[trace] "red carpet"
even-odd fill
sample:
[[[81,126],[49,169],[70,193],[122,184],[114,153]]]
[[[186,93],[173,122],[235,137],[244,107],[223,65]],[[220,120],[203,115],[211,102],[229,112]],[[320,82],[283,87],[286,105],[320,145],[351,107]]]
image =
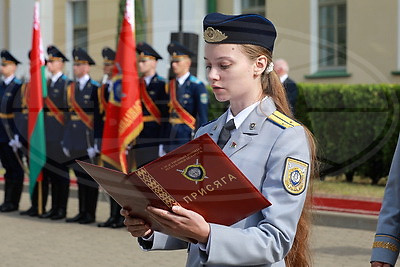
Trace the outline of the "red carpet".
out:
[[[379,215],[380,207],[381,209],[381,204],[380,200],[376,200],[372,201],[356,199],[347,198],[327,197],[317,196],[313,198],[313,205],[315,209],[320,210],[340,212],[354,213],[358,214],[375,215]]]

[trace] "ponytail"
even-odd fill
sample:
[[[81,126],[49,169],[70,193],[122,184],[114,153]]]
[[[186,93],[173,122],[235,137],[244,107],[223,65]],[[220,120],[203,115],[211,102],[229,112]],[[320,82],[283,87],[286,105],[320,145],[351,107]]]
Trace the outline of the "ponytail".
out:
[[[318,171],[316,156],[316,146],[314,138],[311,132],[303,125],[307,136],[310,153],[310,178],[307,191],[307,195],[302,213],[298,222],[296,234],[291,248],[285,258],[286,267],[307,267],[312,266],[311,256],[310,241],[311,212],[312,208],[312,191],[313,179],[316,178]],[[276,106],[277,110],[289,117],[293,118],[293,115],[290,109],[285,90],[278,76],[274,70],[268,73],[265,70],[261,75],[261,82],[264,96],[268,96],[272,98]],[[269,64],[272,62],[272,55],[269,50],[260,46],[244,44],[245,45],[241,45],[244,53],[252,60],[256,60],[259,56],[263,55],[267,57]]]

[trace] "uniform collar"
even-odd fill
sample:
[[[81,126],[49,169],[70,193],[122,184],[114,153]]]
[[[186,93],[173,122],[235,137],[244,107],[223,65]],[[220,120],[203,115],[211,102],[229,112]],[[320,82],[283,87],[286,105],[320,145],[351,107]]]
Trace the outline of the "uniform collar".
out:
[[[146,86],[148,86],[155,75],[153,75],[149,76],[151,75],[143,77],[144,80],[146,84]]]
[[[260,105],[260,101],[258,101],[253,104],[247,107],[241,111],[235,116],[234,117],[229,107],[228,112],[226,122],[233,118],[234,120],[235,126],[237,130],[243,122],[254,109],[259,103]],[[265,100],[268,97],[265,97],[261,102]]]
[[[181,87],[183,84],[190,75],[190,72],[188,72],[182,76],[178,78],[175,79],[178,81],[178,82]]]
[[[84,88],[86,84],[90,78],[91,77],[87,74],[84,75],[84,76],[78,79],[77,78],[77,82],[79,82],[79,87],[81,88],[78,88],[82,91]]]
[[[271,97],[266,97],[261,101],[257,102],[252,108],[248,107],[250,111],[238,127],[235,120],[236,131],[232,132],[232,136],[227,145],[222,150],[229,156],[231,155],[250,142],[254,136],[258,135],[264,123],[271,114],[276,111],[276,107]],[[228,119],[229,109],[224,114],[217,119],[209,132],[210,135],[216,143],[222,128]]]
[[[61,71],[57,73],[53,75],[52,75],[51,79],[52,83],[54,83],[61,77],[63,73]]]
[[[15,75],[12,75],[8,77],[3,80],[6,85],[8,86],[12,81],[15,77]]]

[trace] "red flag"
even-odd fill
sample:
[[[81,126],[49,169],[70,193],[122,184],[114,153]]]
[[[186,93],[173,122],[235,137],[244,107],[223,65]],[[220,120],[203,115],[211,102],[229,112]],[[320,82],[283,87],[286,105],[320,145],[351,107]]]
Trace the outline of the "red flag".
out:
[[[128,164],[125,151],[128,145],[135,140],[143,128],[143,122],[139,86],[139,79],[136,64],[136,47],[134,31],[134,7],[133,0],[127,0],[116,53],[113,82],[113,89],[110,96],[106,111],[106,119],[103,132],[102,149],[102,159],[124,172],[128,172]]]
[[[41,40],[39,14],[39,2],[35,2],[32,44],[32,48],[30,54],[30,74],[31,78],[27,101],[28,111],[28,132],[29,154],[29,161],[30,191],[32,194],[36,181],[41,181],[42,177],[42,168],[44,167],[46,160],[46,151],[44,125],[43,102],[43,91],[47,90],[42,86],[45,85],[44,70],[45,64]]]

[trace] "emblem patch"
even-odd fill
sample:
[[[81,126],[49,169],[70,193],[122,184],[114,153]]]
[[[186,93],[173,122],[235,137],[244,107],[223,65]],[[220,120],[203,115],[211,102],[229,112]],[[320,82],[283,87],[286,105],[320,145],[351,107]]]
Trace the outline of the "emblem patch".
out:
[[[282,181],[284,186],[285,190],[289,192],[290,194],[297,195],[301,194],[305,190],[306,186],[308,172],[309,164],[305,162],[295,159],[288,157],[286,160],[285,168]]]
[[[200,100],[202,104],[207,104],[208,102],[208,97],[207,93],[202,93],[200,96]]]
[[[198,159],[197,159],[195,164],[189,165],[183,170],[181,170],[177,169],[178,172],[182,172],[181,173],[185,178],[196,182],[196,183],[202,181],[207,178],[205,169],[204,168],[199,162]]]

